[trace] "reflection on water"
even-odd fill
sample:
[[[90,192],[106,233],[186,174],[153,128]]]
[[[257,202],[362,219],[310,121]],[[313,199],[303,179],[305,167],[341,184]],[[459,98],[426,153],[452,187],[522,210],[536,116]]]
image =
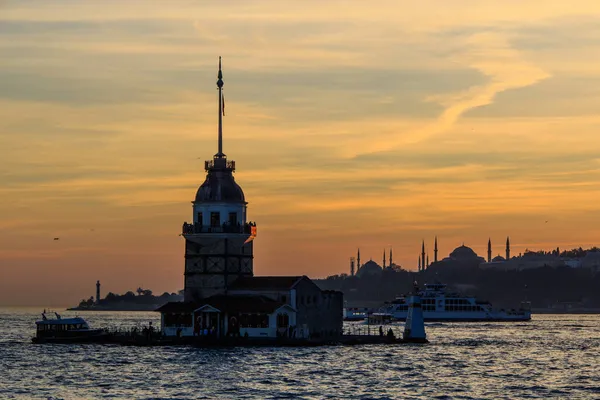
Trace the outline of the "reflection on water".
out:
[[[34,333],[34,321],[39,318],[39,309],[0,309],[0,398],[28,399],[32,398],[49,399],[128,398],[143,399],[253,398],[436,398],[444,399],[519,398],[600,398],[600,315],[534,316],[530,323],[427,323],[429,345],[375,345],[351,347],[198,349],[187,347],[128,347],[112,345],[34,345],[29,342]],[[129,327],[136,325],[159,324],[158,314],[142,312],[91,312],[81,314],[95,327]],[[65,317],[76,313],[62,312]]]

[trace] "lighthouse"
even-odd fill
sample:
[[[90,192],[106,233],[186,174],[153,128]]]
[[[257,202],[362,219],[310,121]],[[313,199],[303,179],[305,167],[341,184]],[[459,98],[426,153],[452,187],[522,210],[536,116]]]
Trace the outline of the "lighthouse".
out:
[[[229,160],[223,152],[223,117],[224,113],[223,90],[224,83],[220,57],[217,77],[218,101],[218,150],[211,160],[204,161],[206,176],[204,182],[200,185],[192,202],[192,222],[183,224],[182,235],[185,239],[184,301],[197,301],[218,294],[227,294],[230,284],[239,277],[253,277],[253,240],[256,235],[256,225],[247,221],[247,203],[242,189],[236,182],[233,175],[235,171],[235,161]]]
[[[100,289],[101,285],[99,280],[97,280],[96,287],[96,295],[95,304],[98,305],[100,300]]]

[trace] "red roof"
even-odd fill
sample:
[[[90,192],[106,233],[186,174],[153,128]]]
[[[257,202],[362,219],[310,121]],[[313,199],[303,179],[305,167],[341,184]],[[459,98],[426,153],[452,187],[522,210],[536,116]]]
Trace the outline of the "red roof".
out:
[[[308,277],[304,276],[262,276],[258,277],[241,277],[234,281],[230,287],[230,290],[289,290],[293,288],[297,282],[304,278],[309,279]]]
[[[285,304],[271,299],[264,296],[254,295],[214,295],[200,302],[170,302],[155,310],[162,313],[190,313],[197,309],[206,305],[212,306],[222,312],[233,313],[265,313],[270,314]]]

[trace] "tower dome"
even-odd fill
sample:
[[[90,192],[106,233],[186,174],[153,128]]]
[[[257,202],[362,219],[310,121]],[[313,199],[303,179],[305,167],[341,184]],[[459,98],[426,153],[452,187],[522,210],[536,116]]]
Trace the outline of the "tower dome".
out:
[[[206,168],[208,173],[205,180],[198,189],[195,198],[195,203],[206,202],[217,202],[240,203],[245,203],[245,197],[242,188],[236,183],[232,173],[235,167],[233,162],[228,162],[224,159],[217,158],[208,162]],[[225,164],[221,168],[216,164]]]
[[[244,194],[241,188],[235,181],[233,174],[235,170],[235,161],[228,161],[226,156],[223,152],[222,118],[224,114],[224,102],[222,94],[223,86],[223,76],[221,68],[221,60],[219,57],[219,67],[217,85],[219,90],[218,151],[214,156],[212,160],[205,161],[205,169],[207,173],[206,179],[198,189],[194,201],[195,204],[202,203],[219,202],[230,203],[241,203],[246,204]]]

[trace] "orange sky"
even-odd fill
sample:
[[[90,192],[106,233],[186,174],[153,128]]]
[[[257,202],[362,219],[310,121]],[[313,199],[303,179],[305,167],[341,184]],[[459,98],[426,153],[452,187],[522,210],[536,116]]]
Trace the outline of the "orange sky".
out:
[[[204,177],[203,162],[216,152],[216,62],[223,55],[226,106],[224,151],[237,165],[236,178],[249,200],[249,219],[259,224],[255,248],[255,274],[305,274],[316,278],[348,271],[349,259],[360,245],[362,258],[381,262],[382,251],[393,246],[395,262],[415,270],[421,241],[425,238],[432,260],[433,236],[438,235],[441,257],[463,242],[483,256],[490,236],[496,253],[503,253],[506,236],[511,236],[513,255],[528,249],[586,247],[598,244],[600,183],[600,71],[600,2],[443,0],[414,2],[380,1],[376,7],[363,2],[223,1],[219,2],[107,2],[99,3],[0,1],[0,304],[67,305],[94,294],[95,280],[101,279],[104,291],[122,292],[142,286],[159,293],[183,288],[183,239],[178,236],[182,222],[191,220],[191,200]]]

